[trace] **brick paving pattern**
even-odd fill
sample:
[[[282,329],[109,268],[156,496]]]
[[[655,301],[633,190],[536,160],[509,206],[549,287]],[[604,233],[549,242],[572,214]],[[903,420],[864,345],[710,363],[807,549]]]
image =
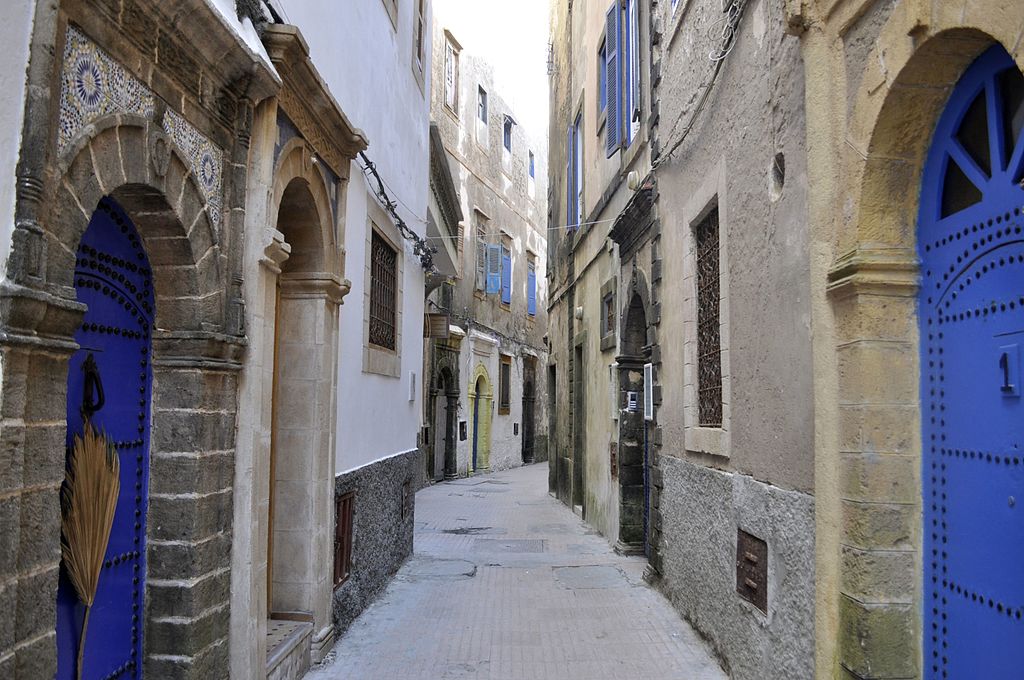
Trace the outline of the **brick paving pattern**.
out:
[[[310,680],[441,680],[454,679],[507,680],[717,680],[726,678],[706,645],[661,596],[642,581],[645,559],[617,556],[605,541],[547,493],[547,465],[542,464],[435,485],[416,494],[415,554],[404,564],[381,598],[355,621],[327,658],[306,677]]]

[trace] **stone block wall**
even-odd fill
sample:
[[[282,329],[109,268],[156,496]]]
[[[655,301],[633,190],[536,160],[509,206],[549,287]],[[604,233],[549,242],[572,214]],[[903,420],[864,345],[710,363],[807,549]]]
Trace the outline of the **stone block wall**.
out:
[[[335,629],[339,637],[362,611],[374,601],[413,549],[413,537],[416,479],[423,469],[422,454],[418,448],[337,476],[335,480],[335,494],[339,496],[355,490],[353,517],[352,561],[350,576],[334,590],[333,603]],[[408,481],[411,495],[403,517],[403,485]]]

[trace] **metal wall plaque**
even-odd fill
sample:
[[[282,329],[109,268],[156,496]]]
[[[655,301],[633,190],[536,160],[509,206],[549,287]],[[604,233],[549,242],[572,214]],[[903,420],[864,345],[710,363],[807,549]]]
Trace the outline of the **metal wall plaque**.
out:
[[[736,588],[739,595],[753,604],[763,612],[767,613],[768,578],[768,556],[767,545],[765,541],[738,528],[737,541],[736,570]]]

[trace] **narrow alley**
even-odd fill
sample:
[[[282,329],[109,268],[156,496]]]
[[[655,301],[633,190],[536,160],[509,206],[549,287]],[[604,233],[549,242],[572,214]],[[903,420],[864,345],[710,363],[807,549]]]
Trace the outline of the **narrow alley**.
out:
[[[605,540],[547,493],[547,466],[540,464],[433,485],[417,493],[414,555],[401,568],[383,595],[357,619],[321,664],[305,676],[311,680],[383,680],[387,679],[432,680],[463,678],[511,680],[644,678],[650,680],[715,680],[725,677],[705,644],[660,595],[642,581],[646,559],[616,555]]]

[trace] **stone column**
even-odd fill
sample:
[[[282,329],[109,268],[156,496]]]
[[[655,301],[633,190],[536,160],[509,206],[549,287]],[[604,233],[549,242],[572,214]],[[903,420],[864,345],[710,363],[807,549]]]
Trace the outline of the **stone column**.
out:
[[[459,396],[459,392],[446,392],[447,406],[445,428],[444,469],[444,479],[449,480],[458,478],[456,449],[457,445],[457,430],[456,426]]]

